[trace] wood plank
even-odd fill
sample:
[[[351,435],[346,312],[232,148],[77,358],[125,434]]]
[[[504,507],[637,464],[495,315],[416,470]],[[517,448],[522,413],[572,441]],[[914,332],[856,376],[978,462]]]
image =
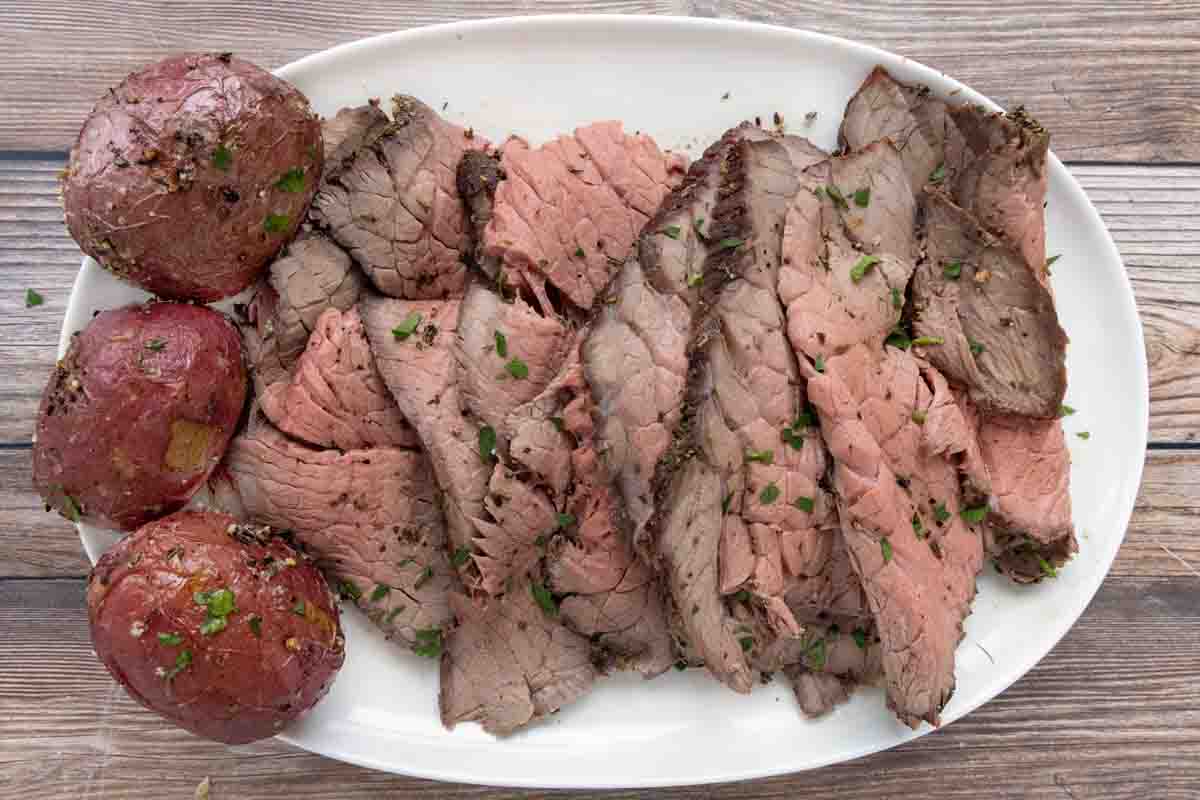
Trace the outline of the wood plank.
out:
[[[1200,428],[1200,274],[1193,268],[1200,256],[1200,166],[1156,166],[1076,165],[1071,168],[1101,212],[1124,257],[1142,313],[1151,373],[1151,442],[1195,441]],[[0,161],[0,264],[8,279],[0,293],[0,443],[29,442],[42,388],[53,362],[63,313],[79,263],[79,253],[62,224],[55,177],[62,164],[60,160]],[[32,310],[24,307],[25,287],[34,287],[46,297],[46,304]]]
[[[811,29],[881,46],[934,66],[1004,103],[1025,103],[1055,134],[1055,150],[1068,158],[1102,160],[1200,160],[1200,142],[1193,134],[1200,112],[1194,101],[1194,76],[1200,66],[1200,3],[1196,0],[1062,0],[1053,4],[1028,0],[919,0],[857,4],[828,0],[555,0],[533,4],[523,0],[448,0],[436,4],[418,0],[382,3],[371,0],[300,0],[289,4],[271,3],[252,13],[236,0],[210,0],[204,3],[102,0],[84,5],[63,4],[49,0],[13,0],[0,18],[0,149],[65,150],[95,99],[132,69],[173,52],[184,50],[234,50],[270,68],[321,49],[373,34],[438,22],[516,14],[558,12],[667,13],[742,18]]]
[[[979,798],[983,786],[987,797],[1098,798],[1192,797],[1200,779],[1200,684],[1193,678],[1200,669],[1200,580],[1119,577],[1108,581],[1082,619],[1041,664],[999,697],[948,728],[893,751],[793,777],[656,792],[654,796],[677,800],[797,797],[860,800],[881,796]],[[212,776],[214,798],[323,798],[343,800],[385,796],[424,798],[515,798],[523,793],[408,779],[365,770],[307,754],[274,741],[232,749],[205,742],[170,727],[136,705],[110,679],[91,654],[80,580],[0,582],[0,630],[5,630],[5,647],[0,649],[0,800],[94,797],[187,797],[201,778]],[[576,792],[570,797],[630,800],[647,796],[645,792]]]

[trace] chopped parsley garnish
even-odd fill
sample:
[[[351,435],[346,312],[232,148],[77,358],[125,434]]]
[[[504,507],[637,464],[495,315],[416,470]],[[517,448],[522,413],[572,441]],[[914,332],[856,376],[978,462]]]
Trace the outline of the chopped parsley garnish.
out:
[[[924,537],[925,530],[919,513],[914,512],[911,521],[914,533],[919,540]]]
[[[838,208],[846,209],[849,207],[844,195],[838,187],[831,185],[825,187],[825,191],[826,193]]]
[[[1052,578],[1057,577],[1057,569],[1043,557],[1039,556],[1038,558],[1039,566],[1044,576]]]
[[[810,669],[814,671],[819,671],[824,668],[826,661],[826,645],[824,637],[815,641],[808,649],[805,654],[805,659]]]
[[[576,258],[584,258],[586,254],[582,247],[577,247],[577,248],[574,254]]]
[[[804,437],[803,432],[805,426],[798,422],[781,430],[781,440],[796,450],[802,449],[804,442]]]
[[[764,505],[768,505],[773,503],[780,497],[780,489],[773,481],[761,490],[759,497],[760,502]]]
[[[1083,439],[1081,440],[1086,440],[1090,439],[1090,432],[1086,431],[1081,431],[1076,434],[1078,438]]]
[[[161,632],[157,634],[157,636],[159,642],[165,645],[172,646],[177,646],[183,642],[183,638],[179,635],[175,633]]]
[[[975,524],[982,522],[987,517],[989,510],[988,505],[981,505],[964,509],[960,512],[960,516],[968,523]]]
[[[962,262],[957,260],[946,264],[943,268],[943,276],[948,279],[956,280],[961,276],[962,268]]]
[[[816,372],[821,373],[825,373],[825,362],[823,356],[817,355],[814,361],[814,368]]]
[[[531,583],[531,592],[535,601],[543,611],[545,613],[550,616],[557,616],[558,612],[558,606],[549,590],[542,584],[536,581]]]
[[[930,336],[920,336],[912,339],[910,343],[914,346],[931,346],[944,344],[944,340],[942,337]]]
[[[815,501],[813,497],[801,496],[796,498],[793,504],[796,508],[809,513],[813,512],[815,507]]]
[[[165,349],[167,343],[165,339],[159,338],[154,338],[144,343],[144,348],[153,352],[159,352]]]
[[[903,308],[903,298],[900,290],[896,288],[892,288],[891,293],[892,307],[898,310]]]
[[[415,564],[417,563],[416,559],[410,557],[406,558],[399,562],[398,566],[401,568],[405,567],[411,564]]]
[[[938,523],[944,523],[951,517],[951,513],[947,509],[944,503],[938,503],[934,509],[934,514],[935,518]]]
[[[746,462],[755,462],[769,465],[773,463],[775,453],[771,450],[747,450],[745,456]]]
[[[285,172],[275,186],[286,193],[299,193],[304,190],[305,182],[305,174],[303,168],[292,168]]]
[[[1050,257],[1046,259],[1044,267],[1047,270],[1058,260],[1061,258],[1061,253]]]
[[[306,616],[306,602],[302,597],[291,607],[291,612],[296,615],[302,617]]]
[[[515,379],[524,379],[528,377],[529,373],[529,369],[526,363],[518,357],[514,357],[505,364],[505,371]]]
[[[227,617],[222,616],[220,617],[208,617],[199,629],[200,633],[207,636],[215,635],[227,627]]]
[[[750,599],[750,595],[749,591],[745,589],[741,589],[734,593],[733,598],[736,602],[747,603]]]
[[[981,354],[985,351],[985,346],[981,343],[968,339],[969,350],[973,355],[977,356]]]
[[[506,358],[508,353],[506,336],[500,331],[495,331],[494,335],[495,349],[497,355],[502,358]]]
[[[1068,405],[1062,404],[1059,409],[1058,414],[1059,417],[1064,417],[1072,415],[1076,413],[1076,409]]]
[[[362,597],[362,592],[353,581],[343,580],[338,584],[338,593],[342,598],[356,601]]]
[[[391,587],[387,584],[377,584],[370,597],[371,602],[377,602],[388,596],[391,592]]]
[[[63,512],[65,517],[72,522],[79,522],[82,517],[82,509],[78,501],[67,493],[63,498]]]
[[[290,219],[288,215],[271,213],[267,215],[264,221],[264,228],[267,233],[281,233],[286,231],[289,226]]]
[[[433,577],[434,572],[432,567],[427,565],[422,570],[413,584],[413,590],[419,589],[429,580]]]
[[[702,228],[705,218],[698,218],[693,221],[693,227],[697,234],[702,234]]]
[[[678,239],[681,233],[681,228],[677,225],[670,225],[663,228],[660,232],[661,233],[672,239]]]
[[[193,599],[197,605],[205,606],[209,615],[213,617],[226,617],[235,610],[235,598],[233,592],[226,588],[222,588],[209,592],[194,592]]]
[[[885,344],[903,350],[908,350],[913,343],[907,333],[903,329],[898,326],[888,336],[885,341]]]
[[[231,150],[227,148],[224,144],[218,144],[213,153],[212,158],[212,163],[214,167],[222,171],[227,171],[231,167],[233,158]]]
[[[688,668],[688,664],[685,660],[677,660],[674,664],[674,668],[679,671],[686,671]]]
[[[722,501],[722,513],[728,513],[733,497],[733,492],[728,492],[730,493],[726,494]]]
[[[557,431],[561,432],[565,432],[565,422],[563,418],[558,416],[554,416],[549,418],[550,422],[553,424]]]
[[[470,559],[470,551],[464,547],[458,547],[453,553],[451,557],[451,562],[454,567],[461,567]]]
[[[491,425],[486,425],[480,428],[478,437],[479,443],[479,453],[481,460],[485,463],[490,463],[495,454],[497,442],[497,435],[495,430]]]
[[[880,262],[880,258],[873,255],[867,255],[860,258],[856,264],[851,269],[849,274],[851,279],[854,283],[859,283],[874,266]]]
[[[257,638],[261,638],[262,634],[262,618],[258,615],[252,615],[248,620],[248,625],[252,632]]]
[[[534,542],[535,546],[540,547],[545,547],[547,540],[546,534],[540,534],[535,538]]]
[[[174,667],[165,673],[164,677],[168,682],[172,680],[181,672],[191,665],[192,661],[192,654],[190,650],[183,650],[177,656]]]
[[[396,340],[402,341],[406,340],[415,333],[423,318],[421,313],[414,311],[409,313],[401,323],[392,329],[392,333]]]
[[[556,519],[558,528],[563,529],[570,527],[576,523],[576,517],[572,514],[568,513],[558,512]]]
[[[728,249],[735,249],[744,244],[744,239],[730,237],[719,240],[716,250],[718,252]]]
[[[33,289],[27,288],[25,296],[25,304],[26,308],[31,308],[41,306],[44,302],[43,296]]]
[[[385,621],[389,624],[393,623],[396,617],[400,614],[405,610],[405,606],[398,606],[390,611],[385,617]]]
[[[911,417],[912,421],[917,424],[920,425],[924,424],[927,418],[927,413],[923,410],[917,409],[912,412]]]
[[[853,639],[856,645],[859,649],[866,649],[866,632],[861,628],[855,628],[852,632]]]
[[[929,177],[930,182],[937,183],[944,179],[946,172],[944,163],[937,166],[931,173]]]
[[[694,288],[703,282],[703,273],[692,273],[687,275],[686,281],[688,288]]]
[[[854,192],[853,197],[854,201],[857,206],[865,208],[869,205],[871,191],[869,187],[865,187]]]
[[[880,541],[881,550],[884,564],[888,563],[892,560],[893,552],[892,545],[887,537],[883,537]]]
[[[749,652],[754,647],[755,639],[751,636],[742,636],[738,640],[743,652]]]
[[[419,656],[433,658],[440,656],[442,649],[442,632],[440,628],[435,627],[427,629],[417,630],[415,634],[416,642],[413,647],[413,652]]]

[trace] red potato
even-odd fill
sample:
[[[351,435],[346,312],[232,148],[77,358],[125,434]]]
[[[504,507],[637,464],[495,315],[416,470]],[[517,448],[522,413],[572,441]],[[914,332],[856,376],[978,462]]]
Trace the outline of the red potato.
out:
[[[223,513],[184,511],[146,525],[117,544],[98,561],[89,578],[87,600],[91,635],[97,656],[128,693],[146,707],[196,735],[237,745],[274,735],[315,705],[327,692],[344,660],[344,642],[336,599],[314,562],[267,528],[241,525]]]
[[[81,130],[63,177],[63,200],[67,226],[82,250],[115,274],[159,296],[207,302],[232,295],[249,286],[300,225],[320,180],[324,151],[319,120],[300,91],[249,62],[224,54],[173,56],[133,74],[99,100]]]
[[[162,302],[103,311],[76,337],[51,376],[42,399],[33,452],[33,483],[48,506],[69,519],[127,530],[182,507],[206,479],[224,453],[240,419],[247,393],[247,380],[239,334],[228,318],[204,306]]]

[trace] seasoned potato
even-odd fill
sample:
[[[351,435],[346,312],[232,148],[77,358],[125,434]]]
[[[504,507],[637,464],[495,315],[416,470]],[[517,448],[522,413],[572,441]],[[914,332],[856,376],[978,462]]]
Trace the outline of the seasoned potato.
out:
[[[320,123],[302,92],[251,63],[227,55],[176,55],[135,73],[100,99],[82,128],[62,180],[66,224],[83,251],[116,274],[162,297],[210,301],[232,295],[249,286],[297,229],[316,190],[324,160]]]
[[[191,732],[232,745],[272,736],[316,704],[326,694],[344,659],[344,643],[336,600],[314,562],[266,528],[244,526],[222,513],[184,511],[147,524],[117,544],[99,560],[92,572],[86,593],[94,651],[116,680],[140,703]]]
[[[33,453],[33,481],[47,505],[69,519],[129,530],[183,506],[219,461],[235,431],[245,403],[247,383],[240,338],[234,325],[222,314],[202,306],[163,302],[110,310],[97,315],[82,332],[76,334],[66,355],[58,364],[43,394]]]

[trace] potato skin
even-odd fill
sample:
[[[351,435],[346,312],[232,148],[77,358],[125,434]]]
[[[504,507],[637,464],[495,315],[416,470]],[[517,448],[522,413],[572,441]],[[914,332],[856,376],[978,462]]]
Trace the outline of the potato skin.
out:
[[[43,394],[33,451],[33,483],[48,506],[69,519],[128,530],[182,507],[219,462],[240,420],[248,389],[240,337],[234,325],[221,314],[203,306],[161,302],[129,306],[100,313],[74,338],[64,358],[58,362]]]
[[[344,641],[337,602],[314,562],[265,528],[238,525],[233,517],[221,513],[184,511],[147,524],[117,544],[98,561],[89,578],[87,601],[92,640],[98,658],[133,698],[177,725],[201,736],[233,745],[272,736],[316,704],[326,694],[344,660]],[[201,632],[210,608],[197,602],[196,592],[232,591],[235,609],[225,617],[226,627],[214,633]]]
[[[249,62],[222,54],[190,54],[170,57],[133,74],[99,100],[83,125],[63,177],[63,200],[67,226],[82,250],[115,274],[161,297],[210,301],[233,295],[247,287],[296,231],[316,190],[324,161],[320,121],[300,91]],[[280,182],[293,169],[304,174]]]

